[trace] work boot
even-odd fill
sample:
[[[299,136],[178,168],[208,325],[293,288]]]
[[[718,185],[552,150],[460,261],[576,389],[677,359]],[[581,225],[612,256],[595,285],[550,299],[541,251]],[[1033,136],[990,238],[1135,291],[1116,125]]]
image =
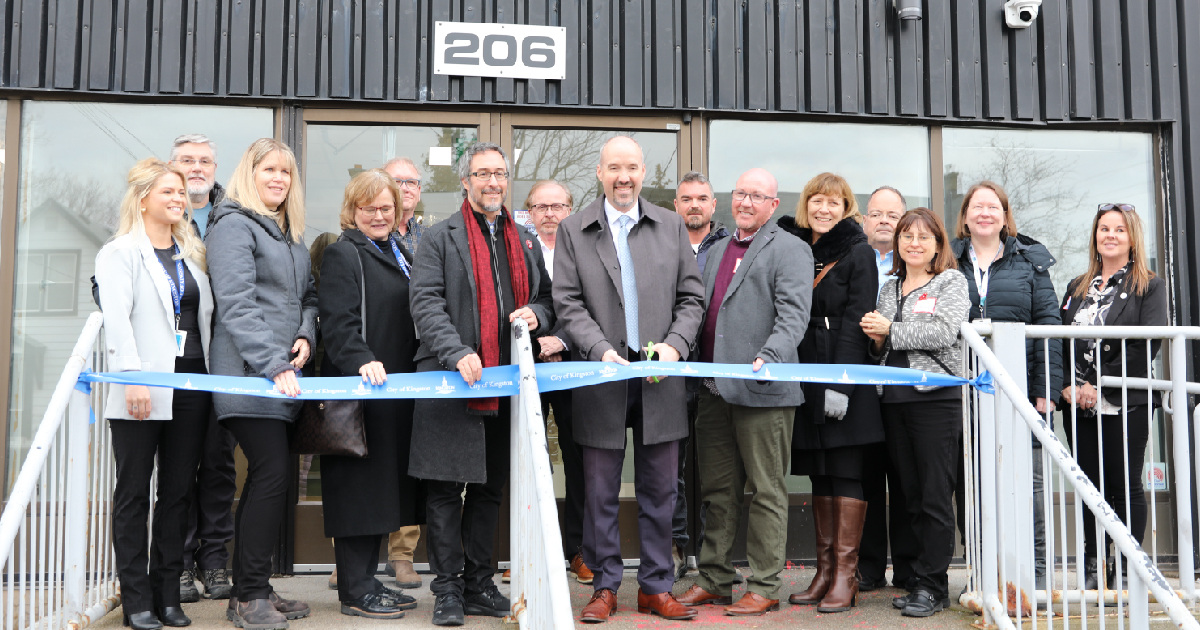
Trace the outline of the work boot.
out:
[[[222,568],[201,571],[201,580],[204,587],[205,597],[211,599],[226,599],[230,597],[231,587],[227,569]]]
[[[798,605],[806,605],[819,604],[830,587],[834,577],[835,555],[834,545],[836,532],[834,497],[817,495],[813,497],[813,512],[815,528],[815,540],[817,559],[817,569],[809,588],[802,592],[792,594],[789,598],[790,603]]]
[[[839,496],[834,498],[837,530],[834,545],[836,560],[833,580],[825,596],[818,605],[817,611],[822,613],[843,612],[854,606],[859,586],[857,574],[858,554],[862,531],[865,522],[867,502],[862,500]]]
[[[422,584],[422,579],[419,574],[415,571],[413,564],[410,560],[395,560],[388,563],[389,571],[395,579],[397,587],[404,589],[413,589],[420,588]]]
[[[200,594],[194,582],[195,574],[195,570],[190,568],[182,571],[179,578],[180,594],[180,603],[194,603],[200,601]]]
[[[233,622],[236,627],[246,630],[286,630],[289,626],[288,622],[284,615],[275,609],[269,600],[264,598],[243,602],[239,602],[235,610]]]

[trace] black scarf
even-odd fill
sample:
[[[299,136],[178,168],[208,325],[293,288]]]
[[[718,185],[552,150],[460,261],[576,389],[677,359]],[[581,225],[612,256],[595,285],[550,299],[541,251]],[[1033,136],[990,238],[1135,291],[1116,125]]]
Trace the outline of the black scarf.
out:
[[[868,242],[867,238],[860,225],[852,218],[843,219],[814,244],[812,238],[813,234],[811,228],[804,228],[797,225],[794,216],[783,216],[777,222],[780,228],[798,237],[810,245],[814,259],[817,273],[826,265],[841,259],[845,255],[856,245],[861,242]]]

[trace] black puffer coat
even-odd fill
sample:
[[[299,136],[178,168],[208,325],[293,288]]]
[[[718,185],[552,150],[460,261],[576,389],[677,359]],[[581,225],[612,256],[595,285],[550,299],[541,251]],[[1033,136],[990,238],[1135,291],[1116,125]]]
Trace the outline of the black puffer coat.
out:
[[[1019,235],[1005,238],[1002,257],[993,265],[988,284],[988,295],[985,308],[981,308],[979,293],[969,252],[969,239],[955,239],[951,244],[960,271],[966,276],[971,301],[970,320],[985,318],[1001,322],[1021,322],[1034,325],[1057,325],[1061,323],[1058,302],[1048,270],[1057,262],[1045,246],[1030,237]],[[1026,339],[1028,389],[1031,400],[1042,396],[1052,400],[1057,398],[1063,382],[1062,340],[1053,339],[1049,341],[1050,363],[1049,394],[1044,393],[1046,373],[1045,343],[1042,339]]]
[[[878,290],[878,275],[874,252],[860,226],[852,219],[843,219],[813,245],[811,229],[798,227],[793,217],[785,216],[777,220],[780,227],[800,238],[811,246],[818,275],[826,265],[836,262],[813,292],[809,325],[798,349],[800,362],[812,364],[874,364],[868,355],[869,339],[860,327],[861,317],[875,309]],[[884,434],[877,393],[873,387],[816,383],[804,385],[805,402],[797,411],[793,434],[793,450],[817,450],[869,444],[884,441]],[[825,417],[825,393],[829,389],[850,396],[847,415],[841,420]],[[793,474],[809,474],[800,458],[795,463]]]

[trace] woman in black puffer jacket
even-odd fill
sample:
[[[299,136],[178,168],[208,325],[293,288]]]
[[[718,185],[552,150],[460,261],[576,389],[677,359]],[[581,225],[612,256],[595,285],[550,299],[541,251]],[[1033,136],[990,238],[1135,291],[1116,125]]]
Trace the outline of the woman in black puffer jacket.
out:
[[[956,239],[951,244],[959,269],[966,277],[971,301],[970,320],[987,319],[998,322],[1020,322],[1032,325],[1057,325],[1061,323],[1057,298],[1048,270],[1056,261],[1044,245],[1026,236],[1018,236],[1014,217],[1005,191],[995,182],[983,181],[970,188],[964,197],[957,220]],[[1029,398],[1043,415],[1054,411],[1056,395],[1063,387],[1062,341],[1026,338],[1027,381]],[[1035,440],[1033,461],[1035,542],[1035,576],[1041,589],[1045,578],[1045,547],[1041,447]],[[965,518],[962,492],[958,492],[960,532]],[[1049,353],[1049,372],[1047,372],[1047,349]],[[958,487],[963,488],[963,474]]]

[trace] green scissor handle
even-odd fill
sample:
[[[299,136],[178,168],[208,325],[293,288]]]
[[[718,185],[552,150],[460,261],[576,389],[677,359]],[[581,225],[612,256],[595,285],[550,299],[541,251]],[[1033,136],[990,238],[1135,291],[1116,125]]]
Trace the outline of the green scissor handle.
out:
[[[647,355],[647,360],[653,360],[655,352],[653,349],[654,343],[648,340],[645,350]],[[655,383],[659,383],[660,379],[655,376],[650,377]]]

